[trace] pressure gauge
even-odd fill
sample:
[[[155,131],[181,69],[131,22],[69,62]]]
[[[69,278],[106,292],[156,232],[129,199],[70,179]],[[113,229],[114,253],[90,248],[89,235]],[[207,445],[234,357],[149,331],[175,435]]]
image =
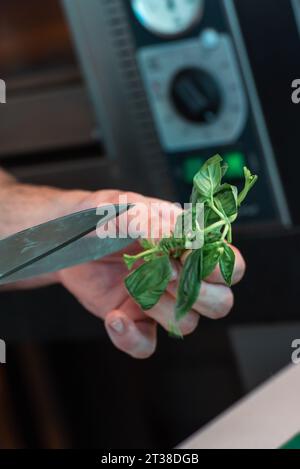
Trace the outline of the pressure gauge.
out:
[[[133,10],[140,23],[147,29],[153,33],[161,36],[172,37],[180,35],[187,31],[201,19],[204,7],[204,0],[131,0]]]

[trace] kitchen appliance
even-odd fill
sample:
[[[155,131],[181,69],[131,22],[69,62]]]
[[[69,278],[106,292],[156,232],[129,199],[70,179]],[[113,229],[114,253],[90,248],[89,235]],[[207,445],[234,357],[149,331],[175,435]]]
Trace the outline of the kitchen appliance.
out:
[[[260,182],[242,210],[241,224],[280,224],[286,226],[291,225],[291,217],[265,122],[234,2],[230,0],[126,0],[63,0],[73,33],[106,148],[111,159],[118,162],[119,171],[132,189],[183,202],[188,201],[193,177],[202,162],[215,153],[221,153],[229,165],[229,179],[231,183],[242,184],[244,164],[260,176]]]

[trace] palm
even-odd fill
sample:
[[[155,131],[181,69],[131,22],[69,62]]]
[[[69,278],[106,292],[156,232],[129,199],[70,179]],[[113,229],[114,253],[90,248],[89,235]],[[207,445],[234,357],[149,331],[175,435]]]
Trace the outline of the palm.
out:
[[[135,320],[142,316],[142,313],[129,296],[124,284],[124,279],[128,274],[128,270],[123,261],[123,251],[107,257],[100,261],[92,262],[60,272],[61,278],[64,285],[80,302],[84,307],[94,314],[104,319],[109,312],[118,309],[123,309],[124,305],[130,301],[131,305],[131,312],[130,317]],[[138,244],[136,243],[130,249],[131,253],[138,251]],[[127,247],[126,252],[129,252]]]

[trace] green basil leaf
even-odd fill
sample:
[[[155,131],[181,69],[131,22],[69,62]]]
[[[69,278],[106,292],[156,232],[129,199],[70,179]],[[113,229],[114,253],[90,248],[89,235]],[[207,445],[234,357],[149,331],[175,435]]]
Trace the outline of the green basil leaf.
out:
[[[172,270],[170,261],[168,256],[164,255],[151,260],[145,263],[137,269],[125,279],[125,284],[127,289],[130,294],[143,310],[148,310],[152,308],[157,304],[167,287],[172,275]]]
[[[190,203],[194,205],[198,202],[199,193],[198,192],[195,186],[193,186],[193,187],[190,199]]]
[[[204,210],[205,224],[205,228],[206,228],[219,221],[220,221],[220,216],[217,215],[210,207],[206,206],[205,206]]]
[[[175,239],[182,240],[182,247],[188,250],[195,248],[195,242],[200,248],[204,242],[204,229],[199,225],[202,225],[202,214],[199,209],[198,211],[196,206],[191,205],[189,209],[185,210],[182,214],[178,216],[175,227],[174,234]]]
[[[199,295],[201,283],[202,275],[202,265],[203,255],[202,250],[193,250],[186,260],[181,272],[177,294],[177,299],[176,303],[175,316],[177,321],[181,320],[192,308],[194,304],[197,300]]]
[[[205,203],[206,199],[207,201],[207,196],[205,196],[198,191],[196,186],[194,184],[192,192],[190,199],[190,203],[193,205],[195,205],[198,203]]]
[[[180,239],[184,237],[184,220],[185,212],[184,212],[179,215],[178,215],[175,226],[174,232],[174,236],[176,239]]]
[[[210,276],[217,266],[219,262],[221,253],[220,250],[220,243],[214,243],[212,244],[208,244],[204,246],[203,251],[203,262],[202,279],[205,279]]]
[[[211,158],[202,166],[200,170],[196,175],[194,179],[194,186],[199,194],[200,200],[202,196],[207,199],[211,199],[214,194],[219,188],[221,184],[222,177],[222,173],[221,162],[223,161],[220,155],[217,155]]]
[[[176,322],[170,321],[168,325],[168,330],[170,337],[177,339],[183,339],[183,335],[178,326]]]
[[[205,235],[205,244],[215,243],[220,242],[222,237],[222,233],[220,228],[218,228]]]
[[[227,218],[230,219],[237,216],[238,212],[238,192],[236,187],[229,184],[223,184],[218,192],[215,196],[215,203],[218,209],[222,211]]]
[[[223,178],[226,174],[229,168],[229,165],[227,163],[223,163],[221,167],[222,176]]]
[[[220,267],[222,275],[227,285],[230,286],[232,285],[232,280],[235,264],[235,255],[233,251],[228,244],[224,243],[223,246],[223,253],[220,258]]]
[[[184,233],[185,230],[194,229],[196,228],[196,217],[197,213],[196,208],[194,205],[190,205],[188,209],[181,213],[177,218],[174,234],[177,234]]]
[[[243,189],[239,195],[238,196],[238,206],[240,206],[243,202],[247,196],[249,192],[258,180],[258,176],[252,174],[250,170],[248,168],[244,167],[245,184]]]

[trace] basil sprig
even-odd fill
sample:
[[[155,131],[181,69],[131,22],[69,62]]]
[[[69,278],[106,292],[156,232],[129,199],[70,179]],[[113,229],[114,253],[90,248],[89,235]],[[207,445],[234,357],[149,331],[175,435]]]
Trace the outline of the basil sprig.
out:
[[[189,255],[187,259],[184,264],[180,278],[179,283],[177,294],[176,308],[175,315],[176,320],[179,321],[184,318],[188,311],[190,311],[197,300],[199,295],[201,284],[202,279],[203,263],[203,249],[193,250]]]
[[[236,221],[239,209],[257,180],[257,176],[252,174],[248,169],[244,167],[245,184],[243,190],[239,193],[236,187],[222,181],[227,169],[220,155],[215,155],[206,162],[195,176],[191,198],[191,207],[189,215],[196,212],[196,204],[200,203],[204,204],[204,228],[200,226],[192,216],[193,229],[198,231],[199,238],[204,240],[203,246],[199,249],[193,249],[188,256],[182,269],[178,285],[175,312],[175,322],[180,321],[192,308],[198,299],[202,280],[208,277],[215,269],[219,265],[224,280],[229,287],[232,283],[235,261],[235,255],[228,243],[232,243],[232,223]],[[149,310],[156,305],[167,288],[172,276],[171,259],[179,259],[191,245],[190,233],[185,233],[182,237],[178,237],[178,230],[182,229],[187,212],[183,212],[178,218],[175,230],[171,237],[162,239],[158,242],[142,240],[141,245],[144,250],[135,256],[124,255],[124,260],[130,271],[138,261],[144,262],[138,268],[128,275],[125,281],[126,288],[132,297],[140,306],[144,310]],[[178,330],[175,323],[170,325],[171,330]]]

